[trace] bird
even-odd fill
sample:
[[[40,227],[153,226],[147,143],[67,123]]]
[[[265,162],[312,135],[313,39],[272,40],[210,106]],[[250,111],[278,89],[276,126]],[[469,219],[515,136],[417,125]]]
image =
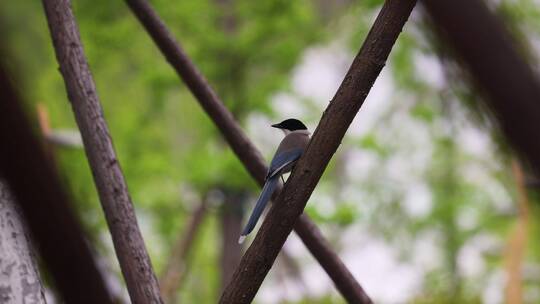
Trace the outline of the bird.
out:
[[[274,155],[269,167],[262,190],[248,221],[241,234],[238,241],[241,245],[248,234],[252,232],[258,221],[265,207],[270,199],[278,184],[280,177],[283,181],[282,175],[291,171],[297,161],[302,155],[310,140],[310,133],[305,125],[298,119],[291,118],[270,126],[283,130],[285,136],[279,145]]]

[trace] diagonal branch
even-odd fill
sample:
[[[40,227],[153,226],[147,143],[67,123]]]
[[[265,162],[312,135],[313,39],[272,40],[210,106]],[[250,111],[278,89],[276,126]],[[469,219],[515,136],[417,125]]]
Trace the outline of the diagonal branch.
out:
[[[262,186],[267,170],[265,162],[261,154],[249,139],[213,90],[185,53],[153,9],[146,0],[126,0],[126,2],[150,35],[168,61],[184,81],[197,100],[219,129],[234,152],[254,179]],[[317,260],[332,279],[336,287],[349,302],[356,303],[368,303],[369,299],[362,288],[344,264],[333,251],[329,243],[308,216],[303,214],[296,223],[295,229],[298,234],[311,253]],[[277,189],[275,197],[279,194],[281,189]]]
[[[219,303],[250,303],[253,299],[298,218],[302,213],[307,202],[332,156],[339,146],[350,124],[363,103],[380,72],[397,38],[409,16],[417,0],[387,0],[382,8],[359,53],[354,60],[335,96],[324,113],[308,147],[294,169],[277,201],[273,204],[264,221],[255,239],[243,258],[233,277],[231,282],[222,295]]]
[[[492,13],[484,2],[480,0],[425,0],[421,2],[438,30],[442,40],[452,47],[461,62],[469,71],[476,85],[480,87],[485,95],[487,103],[494,112],[502,130],[508,140],[514,147],[532,166],[536,173],[540,175],[540,142],[537,137],[540,126],[540,104],[537,99],[540,94],[540,81],[530,65],[523,59],[513,38],[500,20]]]
[[[243,253],[243,246],[237,242],[239,236],[242,230],[242,220],[246,203],[249,197],[246,190],[237,191],[226,187],[222,187],[224,198],[218,214],[221,223],[221,245],[220,262],[221,278],[219,290],[219,295],[226,286],[230,280],[236,268],[239,264]]]
[[[112,303],[110,294],[93,258],[92,253],[83,236],[83,230],[71,207],[68,197],[63,190],[58,174],[48,158],[41,144],[33,133],[30,125],[24,114],[21,101],[4,70],[0,66],[0,141],[3,145],[0,149],[0,174],[7,182],[16,202],[20,207],[33,238],[37,243],[37,248],[65,302],[86,304],[101,303]]]
[[[83,140],[85,149],[102,205],[129,294],[133,303],[162,303],[159,292],[158,283],[140,231],[125,179],[116,156],[111,137],[106,123],[93,79],[86,60],[78,28],[71,7],[69,0],[42,0],[45,10],[57,58],[67,91]]]
[[[165,57],[185,83],[200,104],[220,130],[230,146],[249,172],[259,183],[263,183],[266,172],[266,165],[261,153],[256,149],[239,125],[220,99],[209,85],[207,81],[201,74],[177,42],[156,13],[146,0],[125,0],[130,8],[148,32]]]

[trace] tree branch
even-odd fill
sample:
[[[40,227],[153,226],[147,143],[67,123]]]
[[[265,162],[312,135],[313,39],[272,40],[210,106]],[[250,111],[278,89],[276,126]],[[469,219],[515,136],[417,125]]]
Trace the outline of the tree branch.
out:
[[[139,229],[134,210],[124,177],[115,153],[111,137],[102,110],[94,82],[85,57],[79,32],[70,4],[69,0],[42,0],[45,10],[57,58],[67,91],[83,140],[85,149],[102,205],[129,294],[133,303],[162,303],[159,292],[158,282],[155,275]]]
[[[0,141],[2,145],[0,152],[0,173],[7,182],[17,204],[19,204],[26,220],[32,236],[38,245],[38,249],[54,280],[55,284],[66,303],[112,303],[111,298],[104,281],[96,265],[89,248],[83,237],[83,231],[78,220],[72,210],[71,205],[66,194],[63,190],[58,176],[55,169],[48,160],[42,145],[34,135],[22,109],[20,100],[10,82],[7,73],[0,67]]]
[[[145,0],[125,0],[133,12],[145,28],[165,57],[185,83],[197,100],[219,129],[234,152],[254,179],[262,186],[267,170],[266,164],[261,154],[249,139],[219,98],[185,53],[153,9]],[[368,297],[350,272],[336,254],[332,252],[332,248],[306,214],[302,215],[296,223],[295,229],[308,249],[334,281],[337,289],[342,293],[345,298],[354,303],[364,303]],[[275,198],[281,190],[277,189]]]
[[[218,214],[221,223],[220,230],[221,239],[220,268],[221,272],[220,293],[226,286],[230,280],[236,268],[239,264],[243,253],[243,246],[237,242],[239,236],[242,230],[242,220],[247,199],[249,198],[246,190],[239,191],[226,187],[222,187],[224,198]]]
[[[231,282],[222,295],[219,303],[250,303],[253,299],[298,218],[301,214],[310,196],[332,156],[339,146],[344,135],[353,119],[360,108],[383,67],[391,49],[409,16],[416,2],[415,0],[387,0],[380,12],[359,53],[354,60],[345,78],[333,99],[324,113],[309,145],[295,167],[282,192],[268,213],[255,239],[243,258],[233,277]]]
[[[490,11],[483,1],[477,0],[424,0],[423,4],[441,35],[441,39],[448,43],[453,48],[473,77],[475,84],[479,86],[485,94],[487,103],[495,113],[503,132],[509,141],[534,169],[536,174],[540,174],[540,143],[536,135],[540,127],[540,104],[537,99],[540,94],[540,82],[528,63],[520,55],[515,42],[500,20]]]
[[[207,212],[207,206],[206,199],[203,199],[197,208],[195,209],[187,226],[177,240],[172,251],[160,281],[162,295],[165,303],[176,303],[176,294],[181,285],[186,273],[186,263],[189,254],[204,218]]]

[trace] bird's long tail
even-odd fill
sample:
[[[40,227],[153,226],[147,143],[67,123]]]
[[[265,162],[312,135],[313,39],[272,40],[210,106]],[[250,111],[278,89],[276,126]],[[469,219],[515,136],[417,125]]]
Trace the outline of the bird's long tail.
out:
[[[271,197],[279,181],[279,175],[277,175],[267,180],[262,190],[258,200],[243,231],[240,236],[239,243],[242,243],[247,235],[253,230],[257,223],[264,209]]]

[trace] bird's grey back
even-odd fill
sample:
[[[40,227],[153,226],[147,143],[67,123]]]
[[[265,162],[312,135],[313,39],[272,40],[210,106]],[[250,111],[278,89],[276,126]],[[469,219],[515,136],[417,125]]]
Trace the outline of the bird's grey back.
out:
[[[278,151],[285,151],[293,149],[301,148],[303,149],[306,147],[309,142],[310,138],[309,137],[309,133],[305,131],[302,132],[294,131],[285,136],[285,137],[281,142],[277,150]]]
[[[309,135],[307,131],[302,130],[301,132],[298,131],[292,132],[285,136],[285,137],[280,144],[275,154],[278,155],[281,153],[300,149],[303,151],[307,146],[310,140]],[[281,174],[286,173],[291,171],[293,166],[295,162],[285,165],[281,170]]]

